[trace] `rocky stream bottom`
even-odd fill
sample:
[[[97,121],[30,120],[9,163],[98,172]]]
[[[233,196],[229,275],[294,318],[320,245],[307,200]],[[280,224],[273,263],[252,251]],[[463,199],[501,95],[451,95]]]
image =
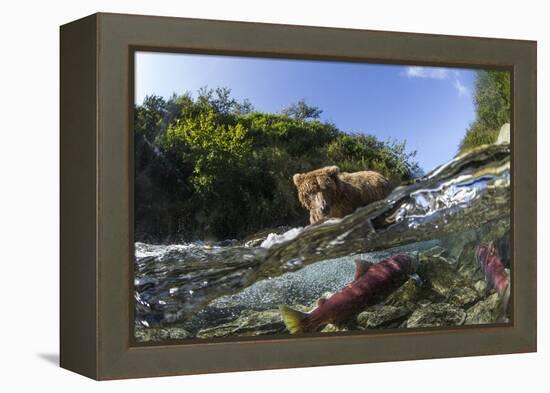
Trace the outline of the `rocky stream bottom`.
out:
[[[452,327],[467,325],[505,323],[509,321],[505,300],[489,287],[476,259],[475,254],[476,247],[483,242],[492,242],[496,245],[504,264],[509,270],[510,258],[509,224],[505,221],[499,221],[486,226],[484,231],[471,231],[441,240],[426,241],[383,251],[340,258],[316,263],[300,270],[267,280],[260,281],[236,294],[223,296],[213,301],[188,321],[157,327],[135,326],[135,337],[138,342],[177,340],[196,338],[205,339],[289,334],[278,309],[278,304],[285,304],[301,311],[307,312],[316,307],[318,298],[330,296],[352,280],[354,271],[354,260],[359,258],[376,261],[399,252],[418,252],[419,266],[416,274],[379,304],[366,308],[342,326],[326,325],[321,331],[326,333],[380,329],[407,328]]]

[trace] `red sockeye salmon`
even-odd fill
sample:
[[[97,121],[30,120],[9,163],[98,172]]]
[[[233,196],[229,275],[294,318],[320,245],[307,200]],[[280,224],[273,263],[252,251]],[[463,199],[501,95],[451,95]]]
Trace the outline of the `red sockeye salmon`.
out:
[[[411,274],[415,273],[418,264],[416,258],[406,254],[399,254],[374,264],[358,260],[356,264],[355,279],[338,292],[326,299],[320,299],[316,308],[307,314],[285,306],[279,307],[284,322],[290,333],[313,332],[319,330],[329,323],[338,325],[351,319],[367,307],[378,303],[382,301],[405,282]]]
[[[493,243],[479,245],[476,251],[476,258],[484,275],[489,287],[495,289],[501,297],[505,298],[507,303],[510,290],[509,275],[504,266],[496,248]]]

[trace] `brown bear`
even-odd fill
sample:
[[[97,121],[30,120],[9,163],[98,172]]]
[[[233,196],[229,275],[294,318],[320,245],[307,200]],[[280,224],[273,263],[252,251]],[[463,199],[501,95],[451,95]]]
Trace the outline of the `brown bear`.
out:
[[[373,171],[363,171],[351,173],[341,172],[337,166],[328,166],[310,172],[293,175],[293,181],[297,188],[300,202],[310,213],[310,223],[315,224],[331,218],[341,218],[352,213],[358,208],[384,198],[391,192],[393,188],[389,181],[382,175]]]

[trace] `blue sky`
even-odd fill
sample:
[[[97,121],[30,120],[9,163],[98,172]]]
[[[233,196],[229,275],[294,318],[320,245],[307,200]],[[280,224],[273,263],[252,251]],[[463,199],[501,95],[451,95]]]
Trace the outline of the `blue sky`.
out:
[[[333,122],[341,131],[372,134],[383,140],[392,139],[407,140],[407,151],[417,150],[416,158],[422,168],[428,171],[452,158],[466,129],[475,118],[473,95],[475,70],[465,69],[300,60],[253,58],[211,55],[177,54],[140,52],[136,54],[135,103],[141,103],[146,95],[154,94],[167,97],[174,93],[181,94],[189,90],[194,96],[201,86],[230,88],[234,97],[238,99],[248,98],[257,110],[267,112],[278,112],[286,106],[303,98],[308,104],[320,107],[323,111],[321,120]]]

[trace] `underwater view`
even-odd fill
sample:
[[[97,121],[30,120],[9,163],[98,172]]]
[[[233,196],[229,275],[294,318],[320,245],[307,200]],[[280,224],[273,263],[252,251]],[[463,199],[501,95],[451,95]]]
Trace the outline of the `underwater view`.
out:
[[[412,328],[440,328],[509,323],[511,318],[511,213],[510,74],[500,71],[426,67],[137,52],[135,76],[135,211],[134,338],[137,343],[199,339],[326,334]]]

